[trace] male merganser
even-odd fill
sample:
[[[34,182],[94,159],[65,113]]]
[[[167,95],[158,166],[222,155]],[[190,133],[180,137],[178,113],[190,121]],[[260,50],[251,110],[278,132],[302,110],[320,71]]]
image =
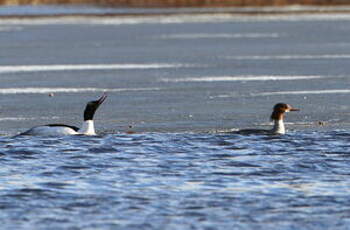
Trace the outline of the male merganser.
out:
[[[108,95],[104,94],[97,100],[88,102],[84,111],[84,120],[81,128],[74,126],[67,125],[63,124],[50,124],[41,126],[37,126],[30,129],[24,132],[19,135],[27,135],[50,136],[73,135],[81,134],[82,135],[96,135],[94,127],[93,117],[95,112],[98,108],[105,100]]]
[[[273,111],[270,118],[274,122],[274,126],[271,130],[251,129],[247,129],[239,130],[232,133],[241,134],[285,134],[286,132],[283,120],[284,119],[284,115],[286,112],[295,111],[299,111],[301,110],[292,107],[291,105],[283,103],[279,103],[274,106]]]

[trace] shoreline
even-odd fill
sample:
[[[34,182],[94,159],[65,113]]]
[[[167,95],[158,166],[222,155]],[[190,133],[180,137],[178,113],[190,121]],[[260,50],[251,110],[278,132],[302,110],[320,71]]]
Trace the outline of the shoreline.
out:
[[[233,0],[229,1],[217,0],[206,0],[204,1],[192,0],[126,0],[0,0],[0,5],[26,5],[24,4],[33,5],[50,5],[54,4],[59,5],[85,5],[93,5],[109,7],[144,8],[172,8],[170,7],[179,8],[183,7],[206,8],[204,7],[212,8],[216,8],[223,7],[221,8],[232,7],[261,7],[278,6],[276,7],[285,6],[299,5],[308,6],[339,6],[350,5],[348,1],[344,0],[263,0]]]
[[[0,6],[0,18],[39,18],[62,17],[68,17],[72,16],[81,17],[127,17],[150,16],[163,16],[186,15],[224,14],[249,16],[250,15],[287,15],[292,14],[296,15],[313,14],[339,14],[350,13],[350,6],[345,6],[341,7],[337,6],[296,6],[266,7],[238,7],[216,8],[198,8],[194,7],[180,8],[115,8],[84,5],[22,5],[18,6]]]

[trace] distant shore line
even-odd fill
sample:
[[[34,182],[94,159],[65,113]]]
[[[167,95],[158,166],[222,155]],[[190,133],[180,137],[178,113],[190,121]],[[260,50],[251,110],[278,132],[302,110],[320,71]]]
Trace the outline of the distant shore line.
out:
[[[237,7],[276,6],[304,5],[317,6],[327,6],[346,5],[350,5],[350,2],[347,0],[200,0],[202,1],[196,0],[0,0],[0,5],[41,5],[80,4],[90,4],[99,6],[120,7],[131,7],[150,8],[155,7],[159,8],[178,7]]]
[[[350,6],[298,6],[248,7],[234,7],[198,8],[194,7],[182,8],[125,8],[103,7],[92,5],[21,5],[19,6],[0,6],[0,18],[18,18],[63,17],[67,17],[71,16],[76,17],[128,17],[151,16],[161,16],[184,15],[201,15],[220,14],[241,16],[258,15],[285,15],[292,14],[296,15],[319,14],[350,14]]]

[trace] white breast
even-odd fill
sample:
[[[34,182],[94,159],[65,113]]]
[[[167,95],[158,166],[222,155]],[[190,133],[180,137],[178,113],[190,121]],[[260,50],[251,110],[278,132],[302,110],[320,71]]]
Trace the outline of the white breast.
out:
[[[272,133],[277,134],[284,134],[286,133],[284,124],[283,120],[275,120],[274,122],[274,126],[272,130],[271,129]]]
[[[94,127],[94,123],[93,120],[87,120],[83,122],[81,129],[79,129],[79,133],[85,135],[96,135]]]
[[[36,126],[38,127],[34,127],[24,133],[24,134],[29,135],[49,136],[54,136],[71,135],[75,135],[79,133],[69,127],[59,126]]]

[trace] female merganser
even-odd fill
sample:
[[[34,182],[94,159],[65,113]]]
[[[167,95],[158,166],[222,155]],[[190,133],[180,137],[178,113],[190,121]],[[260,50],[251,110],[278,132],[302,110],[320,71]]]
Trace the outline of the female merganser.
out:
[[[98,108],[105,100],[108,95],[104,94],[97,100],[88,102],[84,111],[84,120],[81,128],[74,126],[67,125],[63,124],[50,124],[41,126],[37,126],[30,129],[24,132],[19,135],[29,135],[50,136],[71,135],[75,135],[79,134],[84,135],[96,135],[94,127],[93,117],[95,112]]]
[[[247,129],[239,130],[232,133],[241,134],[246,134],[244,135],[251,134],[285,134],[286,132],[283,120],[284,119],[284,115],[286,112],[295,111],[299,111],[301,110],[292,107],[291,105],[283,103],[279,103],[274,106],[273,111],[270,118],[274,122],[274,126],[271,130],[251,129]]]

